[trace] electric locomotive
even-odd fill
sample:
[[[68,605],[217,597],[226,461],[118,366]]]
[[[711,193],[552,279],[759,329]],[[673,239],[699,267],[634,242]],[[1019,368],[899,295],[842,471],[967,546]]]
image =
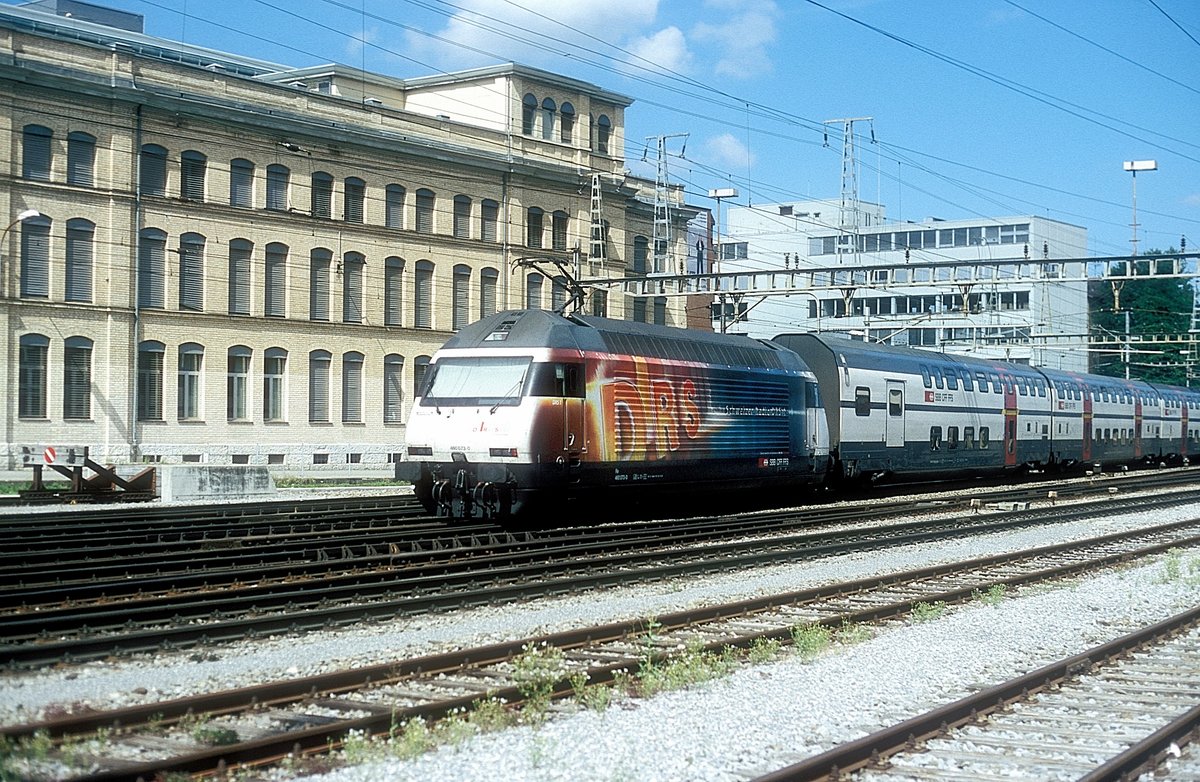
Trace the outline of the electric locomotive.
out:
[[[462,517],[504,518],[586,503],[602,495],[608,508],[645,498],[665,499],[742,490],[792,488],[822,481],[828,465],[828,433],[815,377],[798,355],[769,341],[578,315],[564,316],[540,309],[496,313],[462,329],[434,354],[408,420],[406,458],[397,465],[397,478],[412,481],[417,496],[429,512]]]

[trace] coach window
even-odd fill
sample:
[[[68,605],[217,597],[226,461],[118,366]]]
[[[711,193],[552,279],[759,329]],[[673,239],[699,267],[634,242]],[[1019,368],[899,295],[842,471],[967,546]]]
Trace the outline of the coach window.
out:
[[[941,368],[934,366],[932,370],[935,384],[937,389],[944,389],[944,380]]]
[[[889,389],[888,408],[889,416],[898,417],[903,414],[903,391],[900,389]]]
[[[1003,392],[998,374],[994,372],[990,372],[988,375],[992,388],[992,392],[998,394]]]
[[[980,427],[979,432],[979,449],[985,449],[989,448],[990,442],[990,436],[989,427]]]
[[[957,449],[959,441],[959,428],[956,426],[951,426],[947,428],[947,443],[949,449]]]
[[[932,378],[928,367],[922,364],[920,368],[925,388],[932,388]]]
[[[965,391],[974,391],[971,373],[967,370],[961,370],[961,374],[962,386]]]
[[[936,451],[940,449],[942,438],[942,428],[939,426],[932,426],[930,429],[930,436],[929,441],[931,450]]]
[[[1018,380],[1017,387],[1020,395],[1024,396],[1028,395],[1027,379],[1021,376]]]
[[[945,369],[946,386],[948,390],[958,390],[958,378],[957,371],[952,368]]]
[[[963,439],[962,444],[964,449],[970,450],[975,448],[975,431],[974,427],[968,426],[963,428]]]
[[[988,390],[988,381],[985,373],[981,371],[976,371],[976,377],[977,383],[980,391],[986,393]]]
[[[855,389],[855,410],[857,416],[869,416],[871,407],[871,397],[869,388],[860,386]]]

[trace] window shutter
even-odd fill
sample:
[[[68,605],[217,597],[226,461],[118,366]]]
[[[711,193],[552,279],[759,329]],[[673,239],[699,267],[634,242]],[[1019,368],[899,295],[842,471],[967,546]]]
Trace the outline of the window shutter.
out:
[[[390,355],[385,358],[384,379],[384,423],[398,423],[403,421],[402,400],[402,381],[403,359],[396,355]]]
[[[27,220],[21,228],[22,234],[21,278],[20,292],[22,297],[49,297],[49,240],[50,224],[47,220]]]
[[[343,422],[354,423],[362,421],[362,400],[361,389],[363,356],[359,353],[348,353],[343,356],[342,417]]]
[[[389,228],[400,229],[404,228],[404,215],[405,189],[398,185],[388,185],[385,192],[385,226]]]
[[[92,342],[79,336],[66,339],[64,354],[64,418],[77,420],[90,418],[91,369]]]
[[[354,223],[364,223],[364,217],[365,183],[355,178],[345,180],[344,203],[344,221]]]
[[[267,168],[267,195],[266,208],[271,210],[286,211],[288,207],[288,187],[290,172],[285,166],[273,165]]]
[[[456,267],[454,274],[453,283],[452,328],[456,330],[465,327],[469,322],[469,312],[470,308],[469,301],[470,273],[469,268],[465,270]]]
[[[52,131],[48,128],[37,125],[29,125],[24,128],[23,139],[23,178],[40,181],[50,181]]]
[[[47,371],[49,338],[39,334],[29,334],[19,338],[19,390],[18,413],[19,417],[37,418],[46,418]]]
[[[204,200],[205,190],[206,159],[202,154],[191,151],[182,153],[180,164],[180,197],[186,200],[199,201]]]
[[[68,301],[90,302],[92,298],[93,254],[93,227],[90,222],[73,220],[68,222],[66,252],[65,296]]]
[[[140,159],[141,166],[140,181],[140,187],[143,195],[165,196],[166,170],[166,150],[156,145],[147,145],[142,148]]]
[[[251,249],[248,243],[231,244],[229,263],[229,313],[250,315],[250,281]]]
[[[362,282],[363,260],[354,258],[346,258],[343,267],[343,322],[350,323],[362,323]]]
[[[415,300],[414,327],[419,328],[432,328],[432,307],[431,294],[433,269],[431,265],[423,265],[419,263],[414,276],[414,296]]]
[[[155,230],[152,235],[143,235],[140,242],[138,277],[138,301],[140,307],[160,309],[164,307],[164,273],[165,251],[165,234]]]
[[[203,264],[204,242],[202,238],[198,240],[184,236],[180,244],[180,296],[179,303],[180,309],[195,311],[203,311]]]
[[[481,231],[480,240],[488,242],[497,242],[498,205],[496,201],[486,200],[481,203]]]
[[[314,254],[311,259],[310,274],[310,320],[328,321],[329,315],[330,279],[329,275],[330,267],[330,258]]]
[[[494,314],[497,310],[497,303],[496,299],[497,291],[497,283],[498,275],[496,271],[491,269],[485,269],[481,272],[480,317],[483,317]]]
[[[93,187],[94,181],[95,139],[90,135],[79,132],[73,132],[68,137],[67,183],[71,185],[86,187]]]
[[[248,161],[243,159],[238,159],[231,162],[230,167],[230,205],[238,207],[253,207],[253,185],[254,165]]]
[[[313,217],[327,218],[331,217],[332,186],[333,180],[328,174],[319,172],[312,175],[311,201],[311,213]]]
[[[264,312],[266,316],[275,317],[284,317],[286,313],[285,288],[287,248],[283,245],[272,244],[267,247],[265,259],[264,292]]]
[[[317,351],[310,355],[309,394],[309,420],[315,422],[323,422],[328,421],[328,386],[330,362],[329,354],[324,351]]]
[[[416,215],[417,222],[416,227],[417,232],[422,233],[433,233],[434,229],[435,194],[431,191],[422,189],[417,192]]]
[[[390,258],[386,260],[385,273],[385,325],[392,326],[402,326],[402,297],[403,263],[400,259]]]

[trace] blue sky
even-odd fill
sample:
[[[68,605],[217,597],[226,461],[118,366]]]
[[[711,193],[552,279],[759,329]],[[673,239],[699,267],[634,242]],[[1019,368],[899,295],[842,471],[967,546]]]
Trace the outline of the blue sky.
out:
[[[686,184],[691,203],[708,205],[708,188],[736,186],[741,204],[840,196],[841,127],[823,133],[824,120],[871,116],[872,122],[857,123],[860,197],[885,203],[890,219],[959,218],[1036,214],[1087,227],[1092,255],[1115,255],[1130,251],[1131,181],[1121,162],[1154,158],[1159,169],[1137,177],[1140,249],[1176,247],[1186,235],[1189,250],[1200,249],[1200,4],[1185,0],[613,0],[93,0],[145,15],[146,33],[295,66],[334,61],[404,78],[512,60],[591,82],[635,99],[626,116],[628,165],[639,173],[654,174],[641,160],[647,136],[688,133],[669,142],[671,178]]]

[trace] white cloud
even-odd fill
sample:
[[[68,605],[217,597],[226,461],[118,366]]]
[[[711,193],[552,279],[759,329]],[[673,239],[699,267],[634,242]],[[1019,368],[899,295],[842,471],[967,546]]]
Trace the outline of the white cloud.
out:
[[[707,139],[704,143],[704,151],[710,165],[719,169],[736,172],[746,171],[754,162],[754,158],[748,147],[731,134],[727,133]]]
[[[738,78],[747,78],[769,72],[773,68],[769,48],[777,38],[776,22],[780,12],[774,0],[711,0],[706,5],[717,12],[720,21],[698,23],[691,33],[696,44],[706,46],[710,52],[705,59],[713,63],[712,68],[715,73]]]
[[[435,34],[441,41],[411,33],[407,35],[408,54],[435,66],[450,70],[498,60],[511,61],[543,67],[556,66],[564,56],[589,56],[589,49],[606,57],[621,57],[620,53],[600,42],[617,43],[642,34],[656,19],[658,0],[499,0],[463,0],[460,10]]]
[[[657,67],[663,70],[678,73],[687,73],[691,68],[692,56],[683,32],[678,27],[670,26],[648,37],[640,37],[631,41],[626,47],[633,55],[629,62],[634,67],[640,69]]]

